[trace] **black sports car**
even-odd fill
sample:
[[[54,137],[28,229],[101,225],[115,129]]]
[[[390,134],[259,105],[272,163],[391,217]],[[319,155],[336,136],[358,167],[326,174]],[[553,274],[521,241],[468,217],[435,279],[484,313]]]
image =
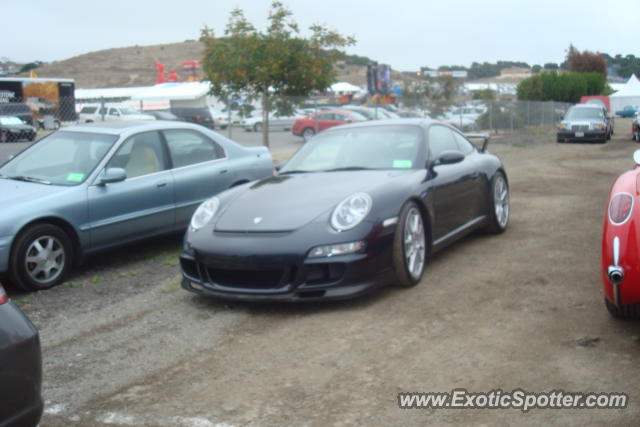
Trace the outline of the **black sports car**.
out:
[[[195,212],[186,235],[181,260],[184,288],[197,293],[229,299],[298,301],[355,297],[382,285],[413,286],[419,282],[430,254],[476,229],[484,228],[493,233],[503,233],[509,221],[509,194],[506,174],[500,159],[486,151],[488,136],[479,149],[453,127],[428,119],[400,119],[345,125],[329,129],[308,141],[275,176],[233,188],[203,203]]]
[[[9,142],[23,140],[34,141],[36,137],[37,133],[36,129],[32,126],[23,122],[20,118],[12,116],[0,116],[0,142]]]

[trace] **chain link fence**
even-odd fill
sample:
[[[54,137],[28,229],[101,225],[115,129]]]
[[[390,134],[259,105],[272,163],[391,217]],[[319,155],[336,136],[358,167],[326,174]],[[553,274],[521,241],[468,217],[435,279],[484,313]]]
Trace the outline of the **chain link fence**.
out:
[[[54,130],[69,124],[118,120],[178,120],[196,123],[215,130],[233,139],[251,132],[259,139],[264,127],[268,126],[272,138],[277,138],[280,132],[289,132],[304,139],[328,127],[360,120],[382,120],[398,117],[427,117],[448,122],[466,132],[475,132],[536,134],[554,131],[558,123],[571,104],[564,103],[503,100],[459,100],[455,102],[399,98],[390,103],[385,99],[372,99],[368,96],[340,95],[329,94],[308,98],[286,98],[272,99],[267,102],[270,112],[268,116],[263,112],[263,100],[248,102],[234,101],[230,106],[210,98],[191,104],[168,102],[161,106],[156,102],[135,101],[124,99],[101,98],[76,100],[72,97],[60,97],[53,102],[44,98],[32,97],[0,103],[0,116],[16,116],[40,130]],[[301,127],[294,127],[295,123],[305,116],[312,120]]]

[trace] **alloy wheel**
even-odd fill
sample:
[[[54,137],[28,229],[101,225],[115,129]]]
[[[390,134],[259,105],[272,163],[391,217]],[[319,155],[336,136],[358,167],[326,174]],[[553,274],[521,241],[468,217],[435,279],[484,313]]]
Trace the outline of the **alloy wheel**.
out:
[[[423,223],[421,213],[414,207],[409,210],[406,217],[404,227],[404,242],[405,264],[408,271],[412,278],[416,280],[421,277],[425,261],[425,236]]]

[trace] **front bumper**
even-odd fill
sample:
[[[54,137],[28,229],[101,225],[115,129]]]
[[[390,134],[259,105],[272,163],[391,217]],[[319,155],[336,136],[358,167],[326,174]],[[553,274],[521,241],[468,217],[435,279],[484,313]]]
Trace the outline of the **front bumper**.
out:
[[[187,247],[182,253],[180,259],[183,276],[182,287],[194,293],[232,300],[263,301],[303,301],[334,300],[354,298],[392,282],[394,276],[392,262],[393,226],[384,229],[378,228],[375,238],[365,239],[367,245],[364,252],[324,258],[306,258],[307,253],[316,244],[298,242],[314,242],[292,235],[275,237],[259,236],[214,236],[207,248]]]
[[[601,141],[606,138],[606,130],[589,130],[581,132],[576,132],[568,130],[562,130],[557,132],[557,138],[570,141]]]

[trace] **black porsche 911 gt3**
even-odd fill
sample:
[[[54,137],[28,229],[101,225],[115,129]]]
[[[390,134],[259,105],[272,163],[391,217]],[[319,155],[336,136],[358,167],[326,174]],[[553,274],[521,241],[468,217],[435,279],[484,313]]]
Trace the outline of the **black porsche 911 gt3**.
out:
[[[181,256],[182,286],[189,291],[228,299],[296,301],[355,297],[383,285],[413,286],[421,280],[429,255],[476,229],[484,228],[493,233],[503,233],[509,222],[509,197],[507,177],[500,159],[486,151],[488,137],[479,149],[453,127],[428,119],[400,119],[353,124],[331,128],[311,139],[296,152],[276,176],[235,187],[204,202],[193,215]]]

